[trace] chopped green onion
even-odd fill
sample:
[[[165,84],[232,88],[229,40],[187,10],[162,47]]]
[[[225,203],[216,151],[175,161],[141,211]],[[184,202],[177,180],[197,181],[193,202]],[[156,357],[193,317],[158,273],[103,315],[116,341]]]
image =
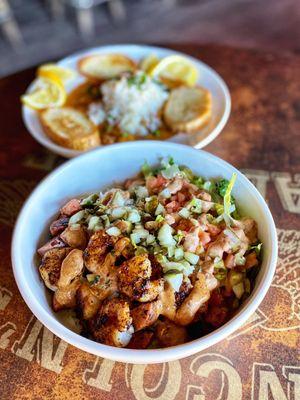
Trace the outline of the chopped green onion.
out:
[[[155,221],[159,223],[163,222],[165,219],[162,215],[157,215]]]
[[[183,174],[185,177],[187,179],[192,182],[193,182],[194,179],[194,175],[192,171],[188,167],[182,166],[181,165],[180,169]]]
[[[152,169],[151,169],[150,165],[146,162],[145,162],[142,167],[141,170],[145,178],[147,178],[149,176],[153,175]]]
[[[214,263],[214,275],[217,280],[221,281],[226,278],[227,274],[227,270],[224,264],[224,262],[222,259]]]
[[[202,189],[203,187],[203,178],[199,177],[194,177],[192,181],[192,184],[196,185],[198,188]]]
[[[260,255],[260,254],[262,247],[262,243],[259,243],[255,245],[249,247],[249,250],[255,250],[256,254],[259,255]]]
[[[87,274],[86,276],[87,280],[90,285],[94,285],[98,283],[100,280],[100,276],[96,274]]]
[[[87,197],[81,200],[80,205],[83,207],[88,207],[93,206],[96,201],[99,197],[99,195],[97,194],[92,194]]]

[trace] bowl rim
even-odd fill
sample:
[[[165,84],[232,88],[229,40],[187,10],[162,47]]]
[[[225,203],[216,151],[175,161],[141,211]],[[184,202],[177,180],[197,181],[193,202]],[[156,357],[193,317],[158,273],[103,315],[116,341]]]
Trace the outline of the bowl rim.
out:
[[[16,222],[13,233],[11,249],[12,266],[15,279],[20,292],[27,305],[34,315],[52,332],[61,339],[74,346],[91,354],[116,361],[128,363],[143,364],[161,363],[180,359],[197,353],[219,342],[241,327],[258,307],[264,298],[271,284],[277,263],[278,244],[275,224],[270,211],[263,197],[245,175],[230,164],[215,155],[202,150],[197,150],[189,146],[169,142],[151,141],[137,141],[125,143],[119,143],[96,149],[69,160],[55,169],[42,180],[31,193],[23,205]],[[236,173],[241,183],[249,187],[254,193],[267,220],[271,237],[271,250],[266,263],[266,267],[262,279],[240,311],[224,325],[205,336],[177,346],[160,349],[139,350],[114,347],[98,343],[73,332],[42,307],[36,297],[30,296],[31,290],[28,285],[24,271],[21,253],[18,249],[22,233],[21,226],[26,214],[30,212],[32,199],[54,179],[72,164],[80,163],[95,153],[101,153],[107,151],[118,151],[137,146],[146,146],[152,144],[168,147],[169,151],[176,148],[185,148],[192,152],[198,152]]]
[[[89,54],[105,51],[107,48],[107,52],[122,51],[125,53],[133,49],[140,51],[147,49],[149,53],[157,51],[165,51],[171,54],[180,55],[185,57],[198,64],[212,74],[214,79],[218,84],[223,94],[224,100],[224,109],[220,119],[216,126],[200,141],[193,146],[198,149],[205,147],[214,140],[221,132],[225,126],[229,118],[231,111],[231,96],[227,85],[224,80],[217,71],[202,61],[190,55],[172,48],[139,44],[114,44],[110,45],[96,46],[77,51],[63,58],[59,59],[58,64],[63,66],[71,60],[78,57],[83,57]],[[31,127],[31,117],[27,112],[36,110],[30,110],[24,103],[22,106],[22,117],[24,125],[29,133],[38,143],[57,154],[67,158],[72,158],[87,152],[88,151],[80,151],[71,149],[57,144],[47,137],[45,138],[41,135],[40,135],[36,129]],[[33,80],[26,89],[26,93],[30,89],[33,82]]]

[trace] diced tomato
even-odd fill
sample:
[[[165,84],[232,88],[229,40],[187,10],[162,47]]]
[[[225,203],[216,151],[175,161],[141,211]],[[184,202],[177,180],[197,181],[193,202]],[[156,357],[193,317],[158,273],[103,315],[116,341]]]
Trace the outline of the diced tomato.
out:
[[[178,194],[177,192],[177,197],[180,204],[182,204],[185,200],[186,198],[184,194],[180,192]]]
[[[210,234],[208,232],[200,231],[198,236],[199,236],[200,241],[202,244],[204,246],[210,242],[211,240]]]
[[[221,231],[221,230],[218,226],[211,224],[207,224],[207,230],[211,235],[212,236],[217,236]]]
[[[69,201],[60,209],[61,214],[67,216],[71,216],[77,212],[81,210],[80,200],[78,199],[73,199]]]
[[[151,176],[146,178],[146,186],[149,191],[155,193],[157,193],[162,190],[165,185],[166,185],[167,181],[163,176],[159,175],[157,177]]]
[[[180,230],[185,232],[189,232],[194,226],[192,222],[190,220],[186,219],[181,219],[178,223],[176,228],[178,229],[176,230]]]
[[[180,207],[178,202],[176,201],[172,201],[168,203],[165,207],[168,213],[176,212],[179,208]]]
[[[62,217],[57,220],[53,221],[50,226],[50,232],[52,236],[55,236],[64,231],[64,230],[68,225],[69,218],[67,217]]]
[[[64,241],[57,236],[56,236],[49,241],[37,250],[37,251],[40,256],[44,256],[45,253],[49,250],[56,248],[66,247],[66,245]]]
[[[166,179],[161,175],[157,175],[157,185],[159,186],[163,186],[167,183],[167,179]]]

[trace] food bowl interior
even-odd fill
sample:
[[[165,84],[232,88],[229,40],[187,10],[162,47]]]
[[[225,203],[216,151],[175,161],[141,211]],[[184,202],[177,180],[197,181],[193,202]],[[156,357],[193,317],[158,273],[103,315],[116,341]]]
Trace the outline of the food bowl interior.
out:
[[[277,247],[275,227],[270,213],[264,201],[252,184],[240,173],[227,163],[208,153],[190,148],[186,146],[163,142],[152,142],[134,142],[109,146],[85,154],[64,164],[51,174],[40,184],[27,201],[19,217],[15,230],[12,249],[14,272],[19,288],[26,302],[38,318],[53,332],[70,343],[91,353],[121,361],[142,363],[161,362],[183,357],[201,350],[222,339],[240,326],[256,308],[270,285],[276,262]],[[234,171],[239,175],[233,190],[233,194],[243,214],[253,217],[258,223],[259,238],[263,243],[263,260],[254,291],[234,318],[216,331],[200,339],[172,348],[157,350],[139,350],[119,349],[99,344],[75,334],[61,324],[52,309],[43,283],[38,273],[36,251],[41,242],[41,237],[45,238],[45,228],[66,200],[84,193],[98,191],[137,174],[145,160],[152,164],[156,164],[160,157],[172,156],[177,163],[187,165],[196,173],[207,178],[225,177],[229,179]]]

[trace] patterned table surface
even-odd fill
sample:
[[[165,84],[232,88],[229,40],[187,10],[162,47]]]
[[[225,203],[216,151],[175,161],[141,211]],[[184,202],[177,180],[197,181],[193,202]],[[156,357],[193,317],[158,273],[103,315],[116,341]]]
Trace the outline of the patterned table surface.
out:
[[[262,304],[246,324],[227,339],[203,352],[183,360],[154,366],[122,364],[99,358],[74,348],[56,337],[33,316],[21,298],[13,277],[10,256],[10,242],[15,219],[23,201],[38,181],[63,160],[40,147],[27,133],[21,119],[19,97],[33,77],[35,71],[27,70],[0,81],[1,126],[0,145],[0,372],[0,399],[98,399],[223,400],[256,399],[300,400],[300,292],[300,92],[299,72],[300,57],[295,55],[275,55],[247,50],[210,46],[178,46],[178,49],[200,58],[216,69],[229,85],[232,97],[232,115],[222,134],[206,149],[242,169],[258,188],[269,204],[278,229],[279,243],[279,260],[272,286]]]

